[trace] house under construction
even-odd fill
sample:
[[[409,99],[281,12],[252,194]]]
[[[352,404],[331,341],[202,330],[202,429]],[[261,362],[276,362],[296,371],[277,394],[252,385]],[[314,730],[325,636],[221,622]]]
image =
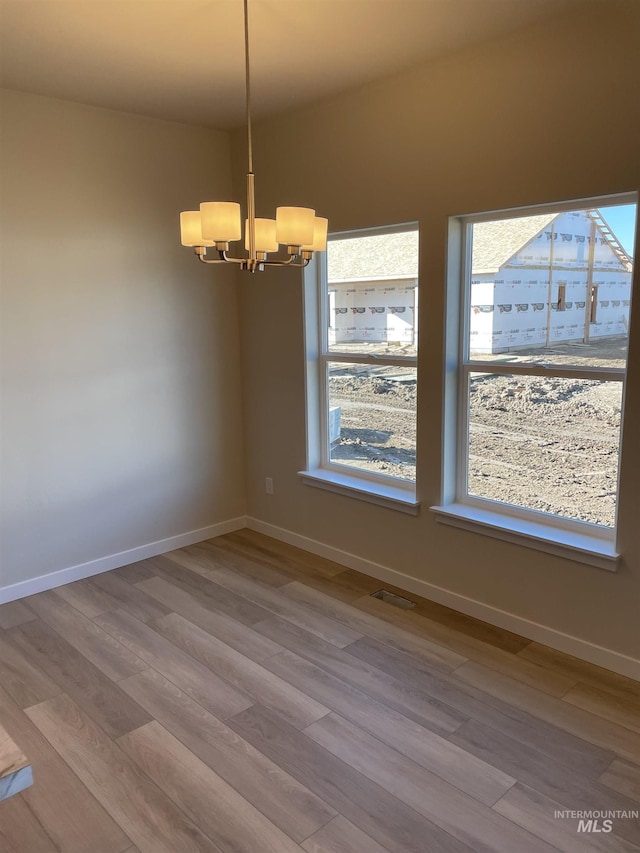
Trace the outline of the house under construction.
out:
[[[472,230],[470,350],[482,355],[570,342],[588,342],[607,337],[627,336],[630,309],[632,261],[597,209],[589,209],[476,223]],[[329,306],[329,344],[386,344],[410,346],[417,343],[417,303],[418,297],[417,230],[356,239],[339,239],[330,242],[328,260]]]
[[[597,209],[478,223],[473,226],[470,337],[471,351],[479,353],[498,353],[514,349],[547,346],[563,342],[588,342],[605,337],[627,336],[631,293],[632,261]]]

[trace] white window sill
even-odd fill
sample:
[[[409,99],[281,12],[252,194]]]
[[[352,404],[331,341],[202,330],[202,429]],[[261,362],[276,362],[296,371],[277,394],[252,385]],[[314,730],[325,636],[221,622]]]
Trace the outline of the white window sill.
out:
[[[446,506],[434,506],[430,509],[435,513],[439,522],[503,540],[611,571],[616,571],[620,556],[617,552],[613,541],[588,532],[580,532],[514,517],[503,513],[485,510],[459,503],[454,503]]]
[[[419,511],[419,505],[413,489],[379,482],[345,474],[326,469],[317,469],[297,472],[304,484],[368,502],[413,515],[417,515]]]

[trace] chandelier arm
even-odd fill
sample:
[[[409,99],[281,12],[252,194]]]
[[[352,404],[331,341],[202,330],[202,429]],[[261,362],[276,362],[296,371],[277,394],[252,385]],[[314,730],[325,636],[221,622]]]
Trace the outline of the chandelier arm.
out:
[[[256,260],[253,264],[250,258],[236,258],[227,254],[226,251],[220,251],[220,258],[208,258],[202,253],[196,253],[199,260],[205,264],[236,263],[245,269],[254,271],[265,266],[287,266],[295,268],[305,268],[309,263],[310,258],[303,258],[299,261],[295,261],[298,256],[291,256],[286,260]]]
[[[215,264],[229,262],[243,263],[242,259],[238,259],[227,256],[226,251],[218,250],[217,251],[219,257],[215,258],[208,258],[206,255],[206,247],[195,247],[195,252],[198,258],[202,263],[209,264]]]
[[[214,264],[225,263],[225,259],[208,259],[200,255],[198,257],[201,262],[205,264]]]
[[[296,268],[303,268],[309,265],[309,259],[303,259],[299,262],[294,262],[297,256],[291,256],[290,260],[266,260],[260,263],[266,266],[288,266]]]
[[[226,251],[221,251],[221,259],[225,262],[241,264],[245,263],[247,259],[245,258],[236,258],[232,256],[228,255]]]
[[[215,263],[220,263],[224,262],[224,258],[222,256],[222,252],[218,251],[219,257],[215,259],[211,258],[207,258],[206,253],[207,247],[203,246],[195,246],[194,251],[196,255],[201,262],[210,264]]]

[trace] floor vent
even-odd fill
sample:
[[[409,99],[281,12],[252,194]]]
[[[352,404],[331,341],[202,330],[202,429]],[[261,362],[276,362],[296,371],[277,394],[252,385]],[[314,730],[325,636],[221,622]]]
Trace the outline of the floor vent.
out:
[[[402,609],[410,609],[416,606],[416,602],[395,594],[384,589],[381,589],[371,594],[372,597]]]

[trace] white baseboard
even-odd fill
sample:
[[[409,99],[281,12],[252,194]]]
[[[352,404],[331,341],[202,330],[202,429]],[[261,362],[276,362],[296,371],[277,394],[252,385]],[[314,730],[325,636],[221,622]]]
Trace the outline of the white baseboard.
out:
[[[162,554],[246,527],[246,517],[242,516],[143,545],[121,552],[40,576],[0,588],[0,604],[6,603],[78,580]]]
[[[640,661],[622,654],[526,619],[432,584],[317,541],[252,517],[247,517],[247,526],[251,529],[298,547],[375,578],[384,581],[471,616],[573,656],[634,679],[640,680]]]

